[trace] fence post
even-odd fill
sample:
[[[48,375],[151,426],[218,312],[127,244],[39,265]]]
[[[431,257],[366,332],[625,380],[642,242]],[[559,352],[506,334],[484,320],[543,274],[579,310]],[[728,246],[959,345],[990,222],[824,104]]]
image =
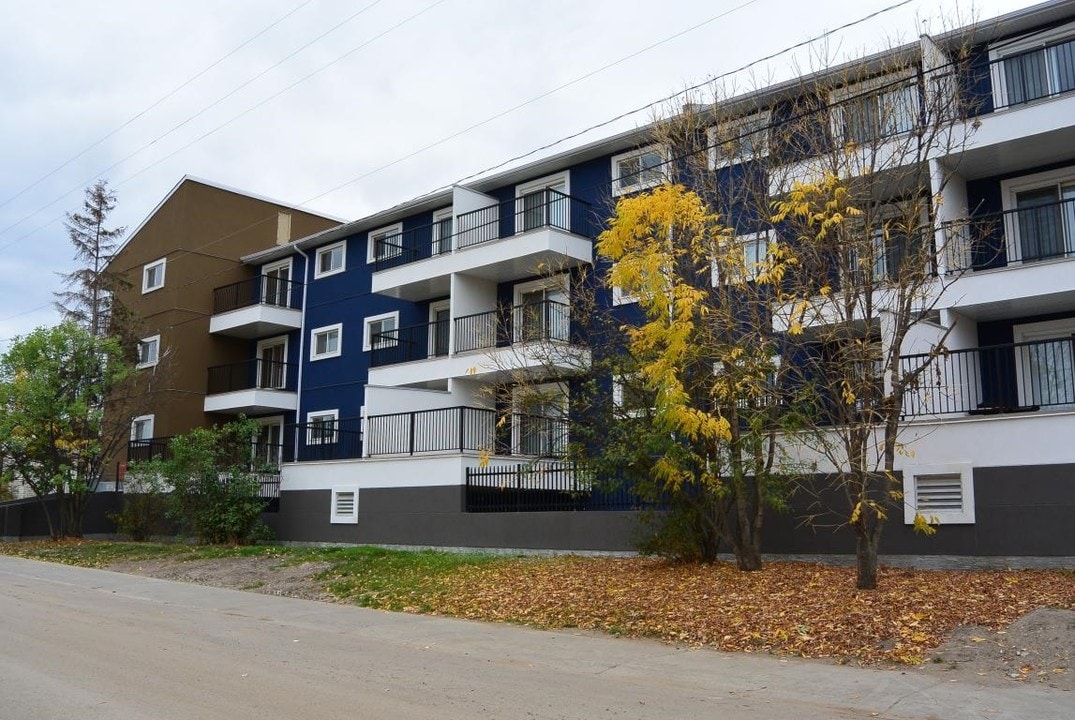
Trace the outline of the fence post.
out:
[[[459,428],[458,432],[459,448],[461,454],[463,453],[465,445],[465,433],[464,429],[465,413],[466,408],[462,406],[458,407],[459,413]]]
[[[413,456],[414,452],[414,448],[416,424],[416,413],[412,411],[409,415],[410,430],[409,437],[409,445],[408,454]]]

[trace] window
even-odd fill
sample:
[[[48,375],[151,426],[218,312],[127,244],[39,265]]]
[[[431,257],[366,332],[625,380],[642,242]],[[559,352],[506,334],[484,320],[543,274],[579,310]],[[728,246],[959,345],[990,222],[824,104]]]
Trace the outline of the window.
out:
[[[557,276],[552,278],[516,285],[514,289],[514,297],[515,305],[512,318],[513,342],[521,342],[552,340],[566,342],[570,340],[570,315],[569,298],[567,293],[568,279],[564,276]]]
[[[166,258],[162,258],[158,260],[143,266],[142,291],[143,294],[162,288],[165,282]]]
[[[1075,318],[1016,325],[1012,329],[1015,342],[1015,372],[1020,406],[1028,407],[1072,408],[1075,403]]]
[[[736,237],[734,241],[741,253],[741,260],[733,255],[725,260],[725,264],[733,276],[728,278],[729,282],[741,282],[757,279],[765,268],[768,256],[768,249],[772,239],[772,230],[765,230],[759,232],[740,235]],[[712,285],[717,285],[720,280],[720,267],[722,263],[714,261],[712,268]]]
[[[639,301],[638,297],[627,292],[622,288],[618,286],[612,286],[612,302],[613,306],[616,306],[635,303]]]
[[[265,266],[262,270],[262,284],[261,301],[266,304],[282,307],[291,307],[291,274],[292,264],[290,258],[284,261]]]
[[[365,318],[365,328],[363,344],[363,349],[367,351],[396,346],[399,340],[398,330],[399,326],[399,311]]]
[[[708,128],[708,142],[711,169],[735,164],[766,156],[768,152],[768,145],[770,118],[770,112],[766,110],[732,120],[720,126]]]
[[[146,441],[151,440],[154,436],[154,422],[155,416],[152,414],[135,417],[132,421],[130,439],[133,441]]]
[[[333,275],[344,271],[346,264],[346,240],[317,249],[315,261],[315,279]]]
[[[1001,181],[1002,197],[1005,209],[1011,212],[1013,222],[1005,222],[1010,235],[1007,239],[1007,257],[1009,262],[1032,262],[1075,255],[1075,170],[1068,168]]]
[[[617,155],[612,158],[612,195],[617,196],[651,188],[661,184],[665,179],[664,169],[666,161],[664,149],[659,144]]]
[[[335,524],[358,524],[358,504],[359,488],[355,486],[333,487],[331,494],[330,523]]]
[[[1004,108],[1054,96],[1075,89],[1075,40],[1071,37],[1075,30],[1075,25],[1068,24],[1043,33],[1036,33],[1032,36],[1011,43],[1002,48],[995,48],[990,51],[995,108]]]
[[[311,332],[311,340],[310,357],[311,361],[341,356],[342,341],[342,324],[337,324],[314,329]]]
[[[453,232],[453,213],[452,208],[447,208],[433,212],[433,221],[432,230],[432,245],[431,254],[434,256],[451,252],[452,248]]]
[[[137,350],[138,357],[136,367],[139,369],[152,367],[158,364],[159,358],[160,335],[155,335],[150,337],[141,339],[138,343]]]
[[[396,224],[368,232],[367,263],[387,260],[401,256],[403,252],[402,239],[402,223]]]
[[[259,341],[257,348],[258,358],[257,383],[256,388],[261,389],[270,389],[285,390],[287,386],[287,338],[286,336]]]
[[[515,228],[516,234],[543,227],[553,227],[570,231],[569,173],[564,172],[516,186],[516,209]]]
[[[972,472],[970,464],[907,467],[903,470],[904,484],[905,524],[913,524],[916,514],[921,515],[931,524],[974,524],[975,518]]]
[[[612,393],[613,406],[621,416],[634,418],[645,416],[655,405],[654,393],[645,387],[641,375],[637,373],[632,373],[613,376]]]
[[[568,441],[568,387],[559,383],[548,383],[514,395],[514,411],[512,427],[512,444],[514,454],[544,457],[559,457],[566,453]]]
[[[307,414],[307,436],[306,441],[307,445],[319,445],[336,444],[338,437],[338,409],[315,411]]]
[[[431,303],[429,307],[429,316],[430,328],[428,340],[429,345],[428,352],[429,357],[440,357],[449,355],[450,344],[451,324],[450,301],[444,300]]]
[[[843,143],[865,144],[911,131],[918,124],[919,104],[919,93],[916,71],[912,69],[899,73],[893,73],[866,82],[855,84],[834,92],[832,96],[834,131],[836,138]]]

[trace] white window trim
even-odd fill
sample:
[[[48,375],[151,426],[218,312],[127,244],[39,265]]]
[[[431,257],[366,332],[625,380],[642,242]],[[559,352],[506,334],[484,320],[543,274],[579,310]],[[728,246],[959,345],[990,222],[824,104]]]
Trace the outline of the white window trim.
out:
[[[373,348],[370,327],[372,323],[391,318],[395,319],[395,328],[398,332],[400,328],[399,317],[399,310],[387,313],[365,317],[363,321],[364,332],[363,337],[363,351],[371,351]],[[394,346],[394,344],[385,343],[377,348]]]
[[[629,293],[619,286],[613,285],[612,288],[612,305],[617,306],[635,304],[639,302],[639,297]]]
[[[336,324],[315,328],[310,331],[310,362],[314,361],[337,357],[342,354],[343,341],[342,334],[343,323],[336,323]],[[335,351],[318,354],[316,350],[316,341],[318,335],[328,333],[335,330],[338,333],[337,338],[337,347]]]
[[[766,247],[766,257],[768,257],[768,247],[772,244],[774,235],[772,228],[755,232],[736,235],[733,241],[742,249],[743,254],[742,277],[735,280],[744,281],[755,281],[759,276],[762,270],[756,263],[750,261],[747,255],[746,248],[749,244],[755,244],[764,239]],[[711,284],[715,287],[720,283],[720,270],[719,265],[715,260],[711,265]]]
[[[642,417],[646,414],[646,410],[642,408],[627,409],[624,404],[625,392],[625,385],[629,377],[632,381],[641,381],[641,375],[636,373],[634,374],[618,374],[613,376],[612,381],[612,399],[614,408],[621,412],[623,416],[634,418]]]
[[[767,109],[754,112],[729,120],[723,127],[714,126],[707,129],[707,145],[709,161],[709,168],[712,170],[744,163],[757,158],[768,156],[769,152],[771,124],[771,111]],[[759,154],[747,153],[731,158],[721,156],[718,152],[718,148],[722,141],[738,140],[740,135],[749,127],[758,128],[752,134],[760,133],[764,135],[764,142],[765,152]],[[718,137],[722,133],[724,138]]]
[[[445,254],[454,251],[454,237],[456,230],[456,225],[452,207],[447,207],[433,212],[432,217],[432,238],[431,242],[434,247],[440,244],[443,239],[439,236],[440,224],[442,221],[452,219],[452,236],[448,238],[449,242],[449,249],[439,254]]]
[[[562,192],[566,195],[570,195],[570,175],[569,171],[564,171],[520,184],[516,186],[515,198],[519,198],[537,191],[554,186],[562,184],[564,188]]]
[[[994,104],[994,112],[1003,112],[1020,109],[1027,106],[1052,100],[1057,96],[1049,96],[1015,106],[1009,106],[1008,101],[1005,75],[1000,61],[1009,56],[1016,55],[1049,45],[1075,36],[1075,21],[1064,25],[1041,32],[1035,31],[1016,41],[1006,42],[1001,46],[994,46],[989,48],[990,73]]]
[[[654,144],[615,155],[611,159],[612,193],[613,197],[626,195],[659,186],[664,182],[664,178],[658,180],[642,181],[640,177],[637,182],[627,187],[620,187],[620,165],[623,161],[652,152],[658,152],[667,164],[669,157],[668,149],[661,144]]]
[[[949,524],[975,524],[975,508],[972,464],[969,461],[938,465],[920,465],[904,467],[902,471],[904,488],[904,523],[913,526],[917,512],[917,477],[941,475],[960,475],[962,501],[962,511],[927,511],[921,513],[928,523]]]
[[[306,424],[307,428],[306,441],[306,445],[312,445],[335,444],[338,440],[338,434],[339,428],[338,424],[339,416],[339,409],[327,409],[307,412],[306,417]],[[331,417],[334,423],[336,423],[334,443],[329,443],[323,442],[320,438],[314,439],[311,424],[315,418],[326,418]]]
[[[850,84],[840,88],[830,91],[829,99],[830,117],[830,126],[833,138],[841,144],[849,142],[844,138],[842,117],[843,111],[842,104],[861,95],[869,95],[874,92],[880,93],[882,89],[894,84],[917,77],[918,72],[916,67],[891,72],[866,80]],[[895,137],[907,134],[907,132],[892,136],[874,138],[874,142],[889,142]],[[915,113],[920,113],[922,109],[920,95],[916,93],[915,98]]]
[[[132,441],[137,440],[135,428],[139,423],[148,421],[149,428],[150,430],[148,438],[143,438],[142,440],[152,439],[155,435],[155,414],[147,414],[132,418],[131,424],[130,437]]]
[[[142,280],[142,294],[146,294],[160,289],[164,287],[165,283],[167,262],[167,258],[165,257],[143,265]],[[148,286],[148,280],[149,270],[159,266],[160,268],[160,280],[159,284],[152,286]]]
[[[428,312],[429,321],[431,329],[436,322],[436,316],[439,311],[445,310],[449,311],[448,329],[449,333],[447,350],[449,355],[452,353],[453,341],[452,334],[454,331],[454,324],[451,313],[451,303],[450,298],[429,303]],[[428,335],[428,357],[432,358],[436,356],[436,332],[432,328]]]
[[[386,235],[390,236],[397,235],[402,235],[403,227],[402,221],[390,225],[371,230],[367,234],[367,264],[372,264],[379,260],[388,259],[400,255],[402,250],[393,254],[387,255],[382,258],[375,257],[375,244],[373,240],[374,236],[379,235]]]
[[[1017,210],[1017,197],[1018,193],[1075,182],[1075,165],[1048,171],[1002,180],[1000,184],[1001,189],[1002,211],[1007,212]],[[1020,255],[1021,241],[1019,222],[1013,222],[1010,229],[1005,227],[1006,250],[1009,266],[1022,264],[1022,261],[1014,261],[1010,259]],[[1036,264],[1041,261],[1032,261]]]
[[[1075,317],[1031,323],[1014,324],[1012,328],[1014,344],[1022,343],[1052,340],[1061,340],[1075,336]],[[1019,393],[1018,401],[1020,405],[1027,406],[1034,404],[1034,398],[1023,397],[1025,389],[1033,385],[1024,375],[1024,363],[1017,354],[1015,364],[1017,389]],[[1042,409],[1070,409],[1070,405],[1063,405],[1047,406]]]
[[[281,414],[276,416],[264,417],[254,419],[261,428],[273,426],[279,427],[281,442],[279,446],[275,448],[276,461],[278,465],[283,462],[283,448],[285,444],[284,435],[284,418]],[[252,445],[252,456],[257,460],[256,453],[257,449],[256,444],[257,437]]]
[[[286,268],[289,281],[285,289],[285,294],[286,306],[290,307],[292,297],[291,293],[294,286],[292,282],[294,279],[293,275],[292,258],[289,257],[283,260],[267,264],[261,268],[262,283],[260,287],[260,301],[264,303],[267,299],[268,295],[267,291],[267,285],[264,279],[270,272],[281,270]]]
[[[256,349],[257,357],[259,364],[258,385],[261,380],[260,369],[261,371],[260,363],[262,359],[262,352],[265,348],[280,345],[284,346],[283,357],[282,388],[264,388],[267,389],[284,389],[287,385],[287,376],[288,370],[287,361],[289,350],[288,336],[282,335],[258,341]]]
[[[314,279],[318,279],[334,275],[345,272],[347,263],[347,247],[346,240],[318,248],[315,254],[314,261]],[[339,267],[326,271],[321,271],[321,256],[338,248],[341,248],[341,262]]]
[[[528,393],[548,393],[552,396],[551,390],[555,390],[557,397],[562,397],[562,407],[563,413],[562,417],[566,422],[570,417],[570,392],[566,383],[556,382],[551,382],[538,385],[531,388],[515,388],[512,392],[512,421],[511,425],[512,455],[522,455],[522,430],[519,424],[519,416],[523,414],[522,397]],[[565,438],[565,450],[567,445]]]
[[[138,345],[139,361],[136,365],[136,369],[143,369],[153,367],[159,363],[161,346],[161,334],[155,335],[140,339]],[[141,346],[150,342],[155,343],[156,350],[152,359],[145,361],[141,361]]]
[[[333,487],[331,491],[330,520],[330,524],[358,524],[359,500],[359,487],[355,485]],[[354,501],[353,512],[345,515],[337,513],[338,505],[338,496],[342,494],[352,494]]]

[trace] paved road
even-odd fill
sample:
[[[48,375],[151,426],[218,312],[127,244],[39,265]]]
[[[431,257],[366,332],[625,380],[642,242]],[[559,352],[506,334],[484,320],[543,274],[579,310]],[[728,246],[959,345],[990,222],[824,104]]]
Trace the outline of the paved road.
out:
[[[0,720],[202,720],[376,718],[399,720],[473,718],[718,718],[722,720],[791,718],[802,720],[841,718],[1034,718],[1075,718],[1075,694],[1018,684],[990,687],[906,673],[839,667],[826,664],[678,649],[663,644],[388,613],[226,590],[0,557]]]

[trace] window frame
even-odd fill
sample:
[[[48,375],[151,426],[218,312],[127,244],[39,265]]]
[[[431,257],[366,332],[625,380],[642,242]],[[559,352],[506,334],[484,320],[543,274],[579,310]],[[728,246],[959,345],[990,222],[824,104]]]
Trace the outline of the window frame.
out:
[[[712,126],[707,129],[707,147],[710,171],[740,164],[768,156],[770,152],[771,109],[762,109],[733,118],[727,121],[724,126]],[[756,152],[752,149],[749,153],[741,152],[733,158],[718,152],[721,145],[740,140],[744,136],[744,129],[754,126],[755,129],[745,133],[745,135],[753,135],[762,134],[763,152]],[[722,130],[726,133],[733,133],[735,136],[722,143],[718,136]]]
[[[359,504],[359,496],[360,490],[358,485],[348,485],[344,486],[335,486],[331,488],[330,499],[330,524],[358,524]],[[338,512],[339,508],[339,496],[349,494],[353,496],[353,511],[349,514],[341,514]]]
[[[643,147],[634,149],[611,157],[611,174],[612,196],[617,197],[642,191],[656,187],[667,181],[667,175],[662,167],[669,162],[669,155],[667,147],[659,142]],[[637,174],[637,182],[625,187],[621,185],[621,181],[625,176],[621,174],[621,164],[625,161],[644,156],[651,153],[655,153],[661,157],[661,175],[660,179],[642,180],[645,170],[641,166]]]
[[[136,369],[144,369],[154,367],[159,364],[160,356],[160,351],[161,335],[158,334],[142,338],[138,342],[138,361],[136,364]],[[151,360],[142,360],[142,346],[151,343],[155,349]]]
[[[1002,212],[1007,213],[1018,213],[1018,194],[1025,192],[1050,188],[1058,188],[1058,204],[1064,202],[1062,194],[1059,190],[1063,185],[1075,183],[1075,164],[1066,167],[1000,180]],[[1005,248],[1008,266],[1020,266],[1026,263],[1022,258],[1022,240],[1019,220],[1013,223],[1011,233],[1005,227]],[[1041,258],[1028,261],[1035,264],[1055,259],[1060,260],[1072,257],[1070,253],[1054,258]],[[1064,237],[1065,245],[1069,238]],[[1075,227],[1071,230],[1075,235]]]
[[[908,525],[914,524],[916,514],[921,514],[930,524],[951,525],[975,523],[975,513],[973,468],[969,461],[935,465],[918,465],[905,467],[902,471],[904,490],[904,523]],[[962,510],[953,510],[935,511],[931,513],[920,512],[918,508],[918,478],[958,475],[960,479]]]
[[[394,341],[385,341],[375,345],[372,342],[371,324],[391,318],[395,324],[393,330],[400,330],[400,315],[399,311],[393,311],[372,316],[368,316],[363,319],[363,351],[367,352],[376,349],[381,349],[389,347],[394,347],[398,345],[398,338]],[[383,329],[378,333],[384,333]]]
[[[339,440],[339,408],[331,409],[312,411],[308,411],[306,415],[306,446],[336,445]],[[333,425],[331,440],[326,440],[323,434],[315,438],[313,431],[312,424],[316,421],[324,422],[325,418],[331,418]]]
[[[762,272],[762,268],[758,266],[761,261],[757,260],[750,262],[748,255],[747,248],[752,245],[757,247],[760,240],[764,239],[764,256],[768,258],[768,248],[774,241],[776,234],[773,227],[757,231],[737,234],[732,241],[741,247],[743,254],[743,263],[737,272],[742,274],[737,278],[729,278],[729,282],[755,282]],[[711,283],[713,287],[717,287],[721,280],[719,264],[714,260],[711,264]]]
[[[1003,47],[991,46],[988,51],[990,67],[990,78],[994,112],[1004,112],[1051,100],[1058,97],[1060,93],[1052,94],[1014,104],[1009,103],[1006,77],[1003,68],[1004,62],[1007,58],[1038,50],[1045,50],[1047,45],[1054,45],[1070,40],[1075,40],[1075,22],[1070,22],[1063,25],[1043,31],[1032,31],[1021,38],[1004,44]]]
[[[314,260],[314,271],[313,276],[315,280],[332,276],[346,271],[347,240],[341,240],[341,241],[320,247],[316,250]],[[338,249],[340,250],[340,266],[322,271],[321,266],[321,257]]]
[[[528,388],[515,388],[512,392],[512,400],[511,445],[512,455],[530,457],[559,457],[558,452],[566,452],[570,442],[570,424],[571,410],[570,389],[565,382],[547,382]],[[562,420],[566,429],[564,435],[552,435],[542,438],[541,442],[549,444],[546,450],[555,451],[537,455],[524,455],[522,451],[524,442],[522,422],[524,417],[537,417],[552,420]],[[540,393],[547,393],[550,399],[555,397],[560,414],[556,416],[548,415],[539,415],[528,412],[524,413],[523,397],[527,392]],[[556,392],[547,392],[553,388]]]
[[[833,138],[843,147],[852,142],[860,146],[870,143],[883,143],[911,132],[918,126],[922,109],[922,91],[918,84],[918,70],[917,65],[900,70],[891,71],[876,77],[852,83],[830,91],[829,95],[830,127]],[[903,87],[905,82],[914,92],[912,113],[913,121],[910,128],[890,134],[886,133],[883,123],[892,116],[881,111],[880,100],[883,94],[890,93],[897,87]],[[870,129],[877,132],[864,142],[857,139],[850,139],[845,135],[844,108],[850,101],[867,99],[871,101],[877,114],[878,127]]]
[[[448,207],[432,212],[432,219],[431,246],[431,256],[436,256],[449,254],[454,250],[455,220],[454,211],[452,207]],[[441,224],[446,220],[450,220],[452,232],[447,239],[448,249],[443,248],[445,238],[440,236],[440,232]],[[436,248],[440,248],[439,253]]]
[[[130,437],[130,441],[148,441],[155,437],[155,414],[150,413],[134,417],[131,422]],[[141,423],[147,423],[150,431],[148,437],[141,438],[136,435],[136,428]]]
[[[397,235],[402,236],[403,230],[403,223],[402,221],[371,230],[367,232],[367,264],[372,264],[381,261],[389,260],[398,257],[404,253],[402,247],[396,249],[394,252],[380,256],[376,255],[376,244],[374,241],[374,236],[384,235],[389,237],[393,235]]]
[[[146,294],[161,289],[165,286],[167,263],[167,256],[143,265],[142,272],[142,294]],[[158,284],[152,286],[148,284],[150,271],[160,267],[160,279]]]
[[[312,329],[310,332],[310,356],[309,358],[311,362],[338,357],[342,354],[342,335],[343,323],[337,323]],[[334,331],[337,333],[337,345],[335,350],[322,353],[317,353],[317,339],[318,335],[330,333]]]

